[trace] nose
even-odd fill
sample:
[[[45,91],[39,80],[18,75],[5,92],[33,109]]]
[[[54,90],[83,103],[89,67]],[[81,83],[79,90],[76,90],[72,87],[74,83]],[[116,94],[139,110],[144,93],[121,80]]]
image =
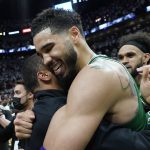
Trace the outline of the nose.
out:
[[[43,61],[45,65],[48,65],[52,60],[52,58],[48,55],[50,54],[43,54]]]
[[[129,63],[129,61],[127,57],[123,57],[123,59],[121,61],[122,64],[125,65]]]

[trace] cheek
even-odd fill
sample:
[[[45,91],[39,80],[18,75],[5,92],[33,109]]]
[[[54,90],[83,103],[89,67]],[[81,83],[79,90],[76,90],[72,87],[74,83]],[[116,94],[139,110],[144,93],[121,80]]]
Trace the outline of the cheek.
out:
[[[26,101],[26,97],[23,97],[20,102],[22,104],[24,104]]]
[[[131,62],[131,64],[133,68],[137,68],[137,65],[138,67],[141,63],[141,61],[140,61],[135,60]]]

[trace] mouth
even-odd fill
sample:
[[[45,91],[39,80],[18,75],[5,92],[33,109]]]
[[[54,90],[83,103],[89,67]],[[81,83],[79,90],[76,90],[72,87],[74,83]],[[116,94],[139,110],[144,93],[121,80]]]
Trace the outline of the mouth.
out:
[[[131,66],[127,65],[124,66],[128,69],[131,69]]]
[[[64,76],[65,72],[65,67],[61,61],[57,62],[54,62],[52,66],[51,64],[50,70],[51,69],[53,73],[57,76]]]

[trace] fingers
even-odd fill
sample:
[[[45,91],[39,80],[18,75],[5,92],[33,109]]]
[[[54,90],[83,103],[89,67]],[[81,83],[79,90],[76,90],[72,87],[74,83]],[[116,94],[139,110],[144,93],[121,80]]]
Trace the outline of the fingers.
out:
[[[142,75],[142,80],[144,81],[149,80],[150,76],[150,65],[148,65],[138,68],[137,67],[137,71],[140,72],[138,73]]]
[[[31,134],[23,134],[19,132],[16,132],[16,136],[19,140],[24,139],[30,138],[31,136]]]
[[[29,138],[31,135],[32,131],[33,121],[35,118],[35,116],[33,112],[28,110],[29,111],[22,112],[17,114],[15,121],[14,119],[15,131],[16,135],[18,139],[20,139]]]
[[[18,127],[20,129],[21,128],[28,129],[32,130],[32,126],[33,126],[32,122],[28,122],[20,119],[18,118],[17,118],[14,120],[15,130],[18,130]]]
[[[34,111],[28,110],[27,111],[16,114],[18,115],[15,117],[21,120],[23,120],[27,122],[32,123],[35,118],[35,116],[33,112]]]
[[[149,68],[148,67],[144,67],[143,70],[142,79],[143,81],[147,81],[149,73]]]

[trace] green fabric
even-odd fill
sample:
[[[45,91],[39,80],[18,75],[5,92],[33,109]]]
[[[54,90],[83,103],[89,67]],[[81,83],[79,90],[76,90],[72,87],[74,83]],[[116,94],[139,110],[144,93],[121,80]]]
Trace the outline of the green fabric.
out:
[[[88,65],[95,63],[93,62],[98,62],[98,60],[102,60],[103,59],[113,61],[118,63],[122,65],[126,71],[130,79],[130,85],[134,91],[133,92],[135,93],[138,98],[138,110],[136,115],[131,121],[124,125],[125,127],[130,128],[136,131],[143,130],[143,129],[147,129],[148,127],[148,119],[150,118],[150,114],[149,116],[145,113],[141,98],[141,96],[137,86],[134,80],[128,71],[125,66],[118,62],[118,61],[111,59],[104,55],[97,55],[93,57],[88,64],[90,64]],[[101,65],[100,63],[99,65]],[[150,124],[150,121],[149,122]]]

